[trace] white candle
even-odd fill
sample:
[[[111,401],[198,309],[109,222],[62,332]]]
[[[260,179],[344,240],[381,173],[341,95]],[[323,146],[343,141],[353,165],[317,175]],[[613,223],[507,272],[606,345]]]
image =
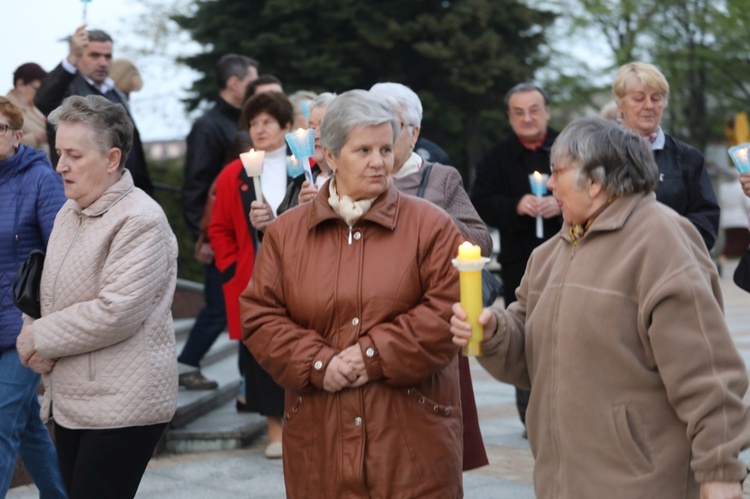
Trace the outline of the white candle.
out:
[[[241,153],[240,158],[247,175],[253,179],[254,188],[256,200],[261,201],[263,200],[260,181],[260,177],[262,173],[265,151],[255,151],[254,149],[250,149],[247,153]]]

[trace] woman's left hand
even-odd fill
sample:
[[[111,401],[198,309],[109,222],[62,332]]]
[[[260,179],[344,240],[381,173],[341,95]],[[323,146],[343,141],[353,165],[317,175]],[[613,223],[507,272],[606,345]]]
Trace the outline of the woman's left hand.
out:
[[[345,361],[353,370],[357,377],[350,385],[352,387],[358,387],[364,385],[368,380],[368,378],[365,366],[364,358],[359,344],[355,344],[348,347],[338,354],[339,358]]]
[[[743,492],[741,484],[738,482],[722,482],[715,481],[711,482],[705,482],[700,485],[700,499],[742,499]]]
[[[35,352],[35,347],[33,337],[33,324],[28,324],[23,326],[21,332],[17,338],[16,345],[17,352],[22,365],[27,366],[29,360]]]

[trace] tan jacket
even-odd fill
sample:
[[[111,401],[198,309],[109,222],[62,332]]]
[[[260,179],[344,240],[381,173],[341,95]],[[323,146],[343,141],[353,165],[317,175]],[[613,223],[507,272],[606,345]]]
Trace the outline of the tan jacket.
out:
[[[427,201],[401,194],[392,186],[351,229],[328,205],[327,195],[320,194],[312,201],[288,211],[268,227],[256,263],[251,283],[240,299],[246,343],[263,367],[286,389],[284,429],[284,472],[288,498],[454,498],[462,496],[462,419],[459,393],[457,348],[452,344],[449,326],[452,304],[459,299],[458,276],[450,261],[463,239],[447,214]],[[325,371],[334,354],[356,343],[362,350],[369,381],[365,386],[332,393],[322,390]],[[328,182],[319,191],[328,194]]]
[[[519,300],[506,310],[492,308],[499,322],[498,334],[488,343],[480,363],[498,379],[532,389],[526,422],[535,463],[534,479],[538,498],[698,498],[698,481],[739,481],[746,476],[746,465],[738,459],[738,453],[750,444],[750,413],[742,400],[749,384],[745,366],[734,345],[723,316],[718,275],[699,233],[688,220],[658,202],[653,193],[618,198],[598,216],[577,247],[571,244],[568,226],[533,252],[517,294]]]
[[[47,138],[46,119],[42,112],[34,106],[31,106],[22,101],[12,89],[6,97],[22,111],[24,122],[22,129],[23,133],[22,143],[30,146],[49,154],[50,152]]]
[[[170,421],[175,412],[178,386],[175,339],[170,308],[175,287],[177,250],[176,240],[160,206],[141,190],[134,188],[131,174],[125,170],[121,179],[88,208],[82,210],[70,199],[58,213],[49,242],[41,286],[42,298],[42,317],[34,322],[33,336],[36,348],[42,357],[59,359],[51,373],[43,378],[47,388],[41,412],[44,421],[49,417],[50,403],[57,423],[69,429],[93,429],[148,425]]]

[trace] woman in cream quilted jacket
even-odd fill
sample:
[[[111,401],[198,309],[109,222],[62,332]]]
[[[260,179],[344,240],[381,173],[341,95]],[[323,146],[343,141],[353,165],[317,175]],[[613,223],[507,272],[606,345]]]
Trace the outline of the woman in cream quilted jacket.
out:
[[[61,156],[56,170],[61,174],[67,199],[56,218],[49,241],[41,287],[41,318],[33,321],[28,317],[16,345],[21,360],[43,374],[46,390],[41,412],[43,420],[54,417],[57,448],[64,482],[71,498],[133,498],[147,464],[164,429],[175,413],[178,386],[174,332],[170,310],[176,278],[177,243],[160,205],[133,184],[132,175],[123,167],[132,143],[133,126],[124,108],[100,96],[74,97],[69,98],[48,117],[57,129],[56,146]]]

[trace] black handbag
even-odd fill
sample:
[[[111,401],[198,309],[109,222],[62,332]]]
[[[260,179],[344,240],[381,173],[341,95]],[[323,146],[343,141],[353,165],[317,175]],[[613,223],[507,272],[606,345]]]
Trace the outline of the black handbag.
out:
[[[748,292],[750,292],[750,247],[741,258],[733,275],[733,279],[736,285]]]
[[[16,306],[24,313],[35,319],[41,318],[40,303],[40,285],[45,256],[44,252],[40,250],[33,250],[29,254],[17,272],[13,280],[12,286],[13,300]]]
[[[488,307],[493,304],[503,290],[501,281],[490,271],[486,268],[482,268],[482,299],[484,307]],[[424,192],[430,176],[433,163],[427,163],[423,169],[423,173],[416,196],[424,199]]]

